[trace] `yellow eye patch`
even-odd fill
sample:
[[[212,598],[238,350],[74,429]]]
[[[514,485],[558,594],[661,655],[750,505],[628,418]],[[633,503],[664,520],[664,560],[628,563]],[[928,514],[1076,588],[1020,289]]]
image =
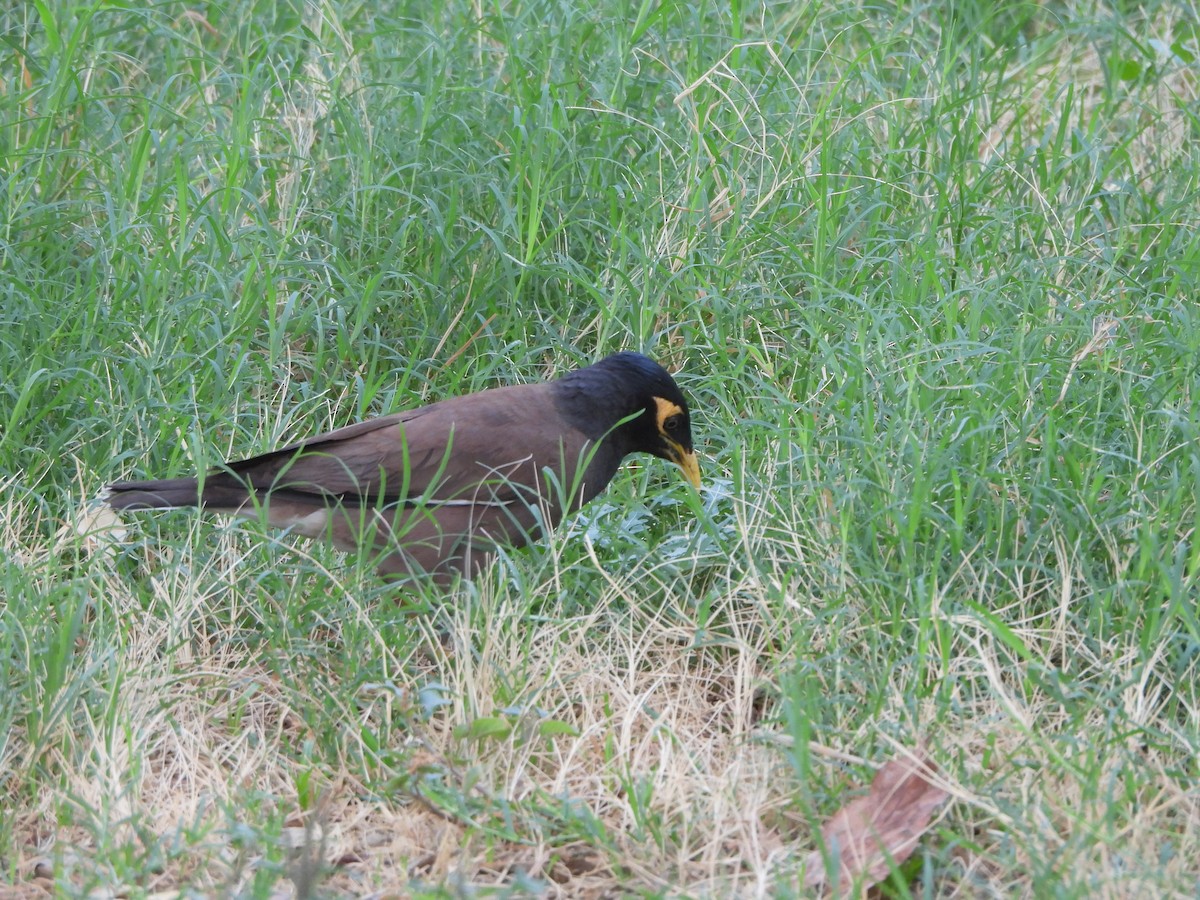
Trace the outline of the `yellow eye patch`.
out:
[[[679,405],[659,397],[655,397],[657,426],[659,433],[666,434],[665,424],[666,420],[675,415],[683,415],[684,411]]]

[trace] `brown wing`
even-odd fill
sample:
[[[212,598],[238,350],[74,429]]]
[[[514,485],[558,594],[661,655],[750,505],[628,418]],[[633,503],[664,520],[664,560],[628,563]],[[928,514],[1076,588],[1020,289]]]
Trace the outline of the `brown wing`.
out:
[[[374,505],[405,500],[446,501],[468,496],[484,481],[528,487],[537,484],[536,471],[543,466],[559,469],[561,450],[575,460],[585,440],[575,429],[565,429],[549,402],[545,384],[496,388],[348,426],[256,457],[228,464],[224,469],[237,475],[240,482],[258,492],[284,490],[315,494],[345,503]]]
[[[373,544],[382,570],[393,574],[417,569],[444,572],[477,568],[495,544],[523,545],[542,520],[558,521],[568,492],[577,505],[582,488],[577,479],[589,446],[584,434],[564,425],[553,406],[547,385],[526,385],[494,389],[353,425],[246,460],[235,462],[206,478],[204,504],[254,516],[262,508],[271,524],[314,537],[326,537],[344,549]],[[542,472],[549,468],[558,484],[548,486]]]

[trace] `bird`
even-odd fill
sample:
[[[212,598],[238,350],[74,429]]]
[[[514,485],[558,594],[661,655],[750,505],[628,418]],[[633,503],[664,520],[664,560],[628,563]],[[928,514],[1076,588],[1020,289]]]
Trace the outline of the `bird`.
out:
[[[694,489],[702,487],[688,404],[671,374],[644,354],[624,351],[546,382],[496,387],[355,423],[247,459],[227,462],[201,476],[110,483],[104,500],[119,511],[199,507],[208,511],[264,520],[270,525],[313,539],[325,539],[343,551],[364,551],[386,581],[426,577],[445,587],[459,577],[477,577],[499,547],[522,547],[604,491],[628,454],[647,453],[674,463]]]

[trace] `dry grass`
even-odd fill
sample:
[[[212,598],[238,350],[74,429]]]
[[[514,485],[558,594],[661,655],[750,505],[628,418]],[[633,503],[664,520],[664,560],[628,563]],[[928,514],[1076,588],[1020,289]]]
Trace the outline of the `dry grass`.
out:
[[[111,877],[97,867],[114,848],[155,861],[139,885],[115,886],[117,893],[198,890],[218,894],[248,891],[265,857],[276,860],[300,897],[316,885],[337,893],[406,893],[416,880],[434,884],[534,884],[548,896],[602,896],[630,889],[760,897],[799,883],[816,822],[870,779],[862,766],[846,767],[847,749],[875,746],[885,757],[923,738],[931,744],[954,800],[934,834],[958,844],[942,895],[1030,894],[1027,874],[1058,858],[1063,883],[1098,896],[1124,897],[1185,880],[1200,864],[1200,794],[1180,777],[1178,752],[1187,742],[1160,714],[1165,692],[1182,690],[1122,638],[1096,648],[1057,617],[1022,616],[1023,604],[1055,589],[1071,604],[1072,560],[1062,556],[1058,584],[1032,584],[1001,613],[1034,656],[1070,657],[1078,679],[1121,702],[1076,718],[1026,674],[1029,663],[974,618],[948,618],[954,642],[941,679],[959,686],[947,703],[910,705],[914,673],[898,666],[885,688],[886,700],[872,714],[845,703],[809,747],[812,784],[798,782],[777,649],[804,640],[810,648],[850,646],[871,627],[869,598],[846,591],[843,618],[819,623],[802,613],[821,601],[792,587],[780,608],[779,584],[797,584],[795,550],[766,537],[762,514],[741,503],[739,539],[765,567],[754,575],[726,569],[717,603],[724,624],[718,640],[701,647],[669,601],[653,612],[639,606],[638,585],[654,579],[651,563],[602,579],[582,614],[536,620],[522,614],[526,602],[499,578],[445,601],[442,631],[426,621],[415,655],[387,659],[391,682],[366,686],[334,715],[345,736],[340,767],[316,761],[305,747],[317,739],[297,701],[310,693],[338,694],[338,686],[291,683],[220,622],[215,606],[259,602],[244,595],[248,536],[229,530],[204,568],[186,547],[153,561],[153,607],[142,611],[108,556],[96,555],[96,615],[136,618],[116,656],[79,638],[77,658],[101,654],[108,700],[76,705],[34,761],[18,728],[8,737],[8,767],[59,773],[12,820],[18,896],[36,895],[52,872],[59,890]],[[370,642],[341,647],[343,653],[393,654],[375,620],[391,618],[390,600],[359,609]],[[987,607],[995,573],[982,563],[949,588]],[[405,728],[391,728],[392,745],[359,757],[361,729],[387,733],[399,709]],[[418,695],[434,681],[447,701],[428,717],[412,715]],[[462,731],[486,716],[509,720],[510,733],[473,738]],[[855,688],[852,676],[836,669],[819,673],[832,698]],[[1161,731],[1163,743],[1152,747],[1113,733],[1135,725]],[[344,622],[313,623],[336,652]],[[555,804],[570,803],[583,816],[572,824],[554,816]],[[549,719],[570,727],[543,737],[538,726]],[[1119,788],[1131,766],[1138,770],[1128,797]],[[188,541],[211,540],[211,530],[195,525]],[[1187,714],[1200,715],[1192,679]],[[17,505],[10,522],[34,515]],[[182,852],[162,852],[174,839]]]

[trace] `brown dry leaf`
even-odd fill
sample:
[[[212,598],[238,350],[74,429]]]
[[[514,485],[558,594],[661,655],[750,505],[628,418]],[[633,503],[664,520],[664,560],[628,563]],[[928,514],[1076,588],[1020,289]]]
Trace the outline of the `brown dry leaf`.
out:
[[[874,884],[886,876],[893,865],[899,865],[911,855],[920,837],[930,825],[933,812],[948,798],[948,793],[932,781],[937,769],[920,747],[914,755],[891,760],[876,773],[868,793],[855,799],[834,814],[822,828],[823,844],[830,857],[838,860],[839,870],[835,882],[841,893],[861,879],[865,879],[864,887]],[[829,883],[823,852],[815,851],[807,857],[805,887],[811,889]]]

